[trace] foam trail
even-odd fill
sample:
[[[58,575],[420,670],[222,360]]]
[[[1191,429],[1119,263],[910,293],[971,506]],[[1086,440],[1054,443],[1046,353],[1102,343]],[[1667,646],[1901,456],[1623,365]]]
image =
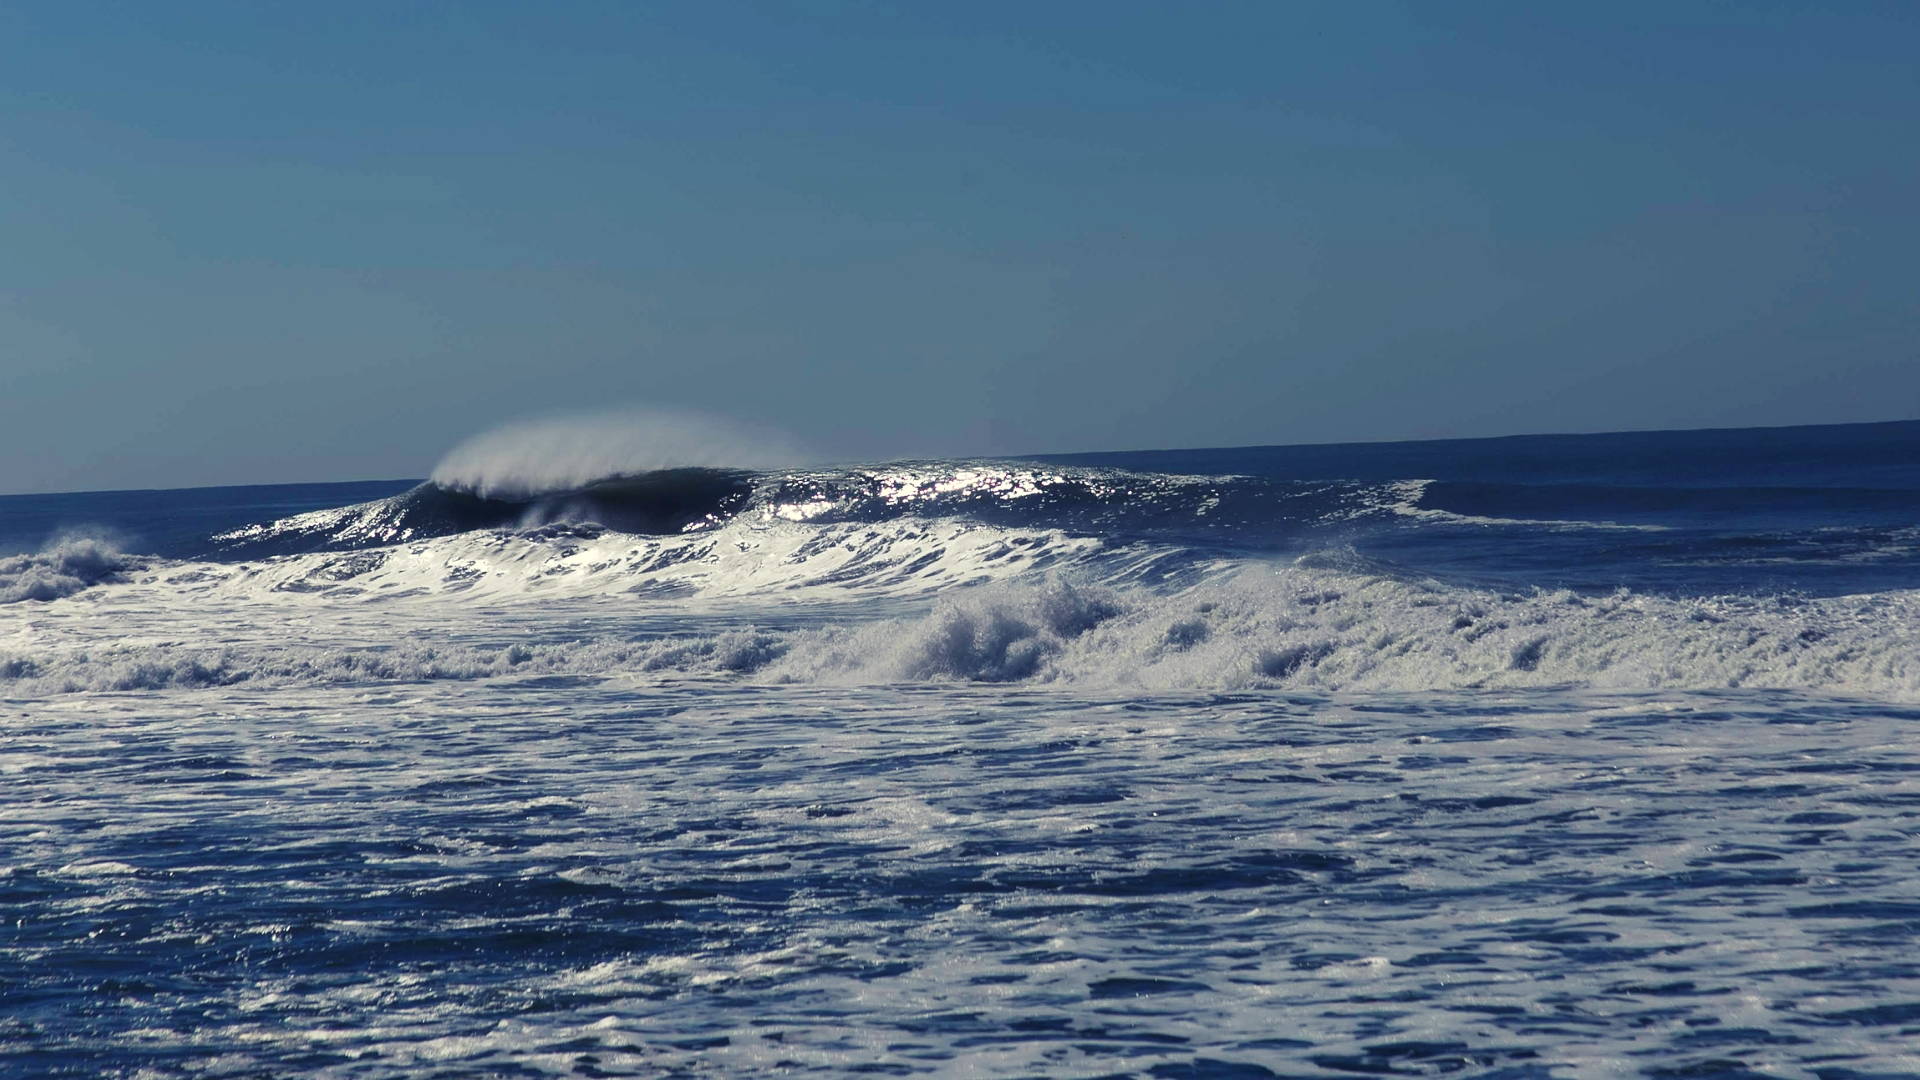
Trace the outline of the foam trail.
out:
[[[796,442],[782,433],[691,412],[627,409],[564,415],[511,423],[466,440],[448,453],[434,469],[431,479],[440,486],[491,498],[519,499],[578,489],[596,481],[676,468],[701,467],[763,468],[797,463],[806,457]]]

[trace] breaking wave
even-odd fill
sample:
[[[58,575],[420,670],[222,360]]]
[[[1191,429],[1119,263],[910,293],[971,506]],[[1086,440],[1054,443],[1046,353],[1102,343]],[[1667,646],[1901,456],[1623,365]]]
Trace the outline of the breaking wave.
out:
[[[1276,482],[1255,478],[1151,475],[1108,469],[1058,468],[1002,462],[908,463],[863,468],[764,472],[712,467],[682,467],[600,479],[581,486],[526,495],[483,494],[436,480],[376,502],[308,513],[213,536],[208,554],[225,559],[365,549],[484,530],[525,530],[553,524],[593,525],[628,534],[655,535],[710,531],[732,523],[766,525],[785,521],[827,525],[935,518],[1008,528],[1058,529],[1123,541],[1136,539],[1261,548],[1364,520],[1420,515],[1415,508],[1425,482]]]
[[[1819,599],[1718,597],[1683,600],[1623,592],[1595,597],[1560,591],[1506,592],[1461,588],[1319,557],[1277,567],[1247,567],[1169,592],[1135,585],[1083,583],[1054,575],[941,593],[928,610],[886,618],[854,618],[802,626],[729,626],[712,633],[451,644],[411,641],[366,649],[260,645],[207,649],[109,644],[32,654],[0,653],[0,677],[16,694],[259,683],[317,684],[538,676],[721,675],[780,683],[894,683],[932,681],[1055,684],[1091,689],[1227,691],[1262,688],[1320,692],[1569,687],[1608,690],[1758,688],[1920,699],[1920,592]]]
[[[1022,461],[908,462],[845,468],[769,467],[783,453],[723,424],[628,414],[504,428],[454,450],[428,481],[391,497],[222,531],[189,561],[128,557],[97,541],[70,541],[0,562],[0,599],[30,616],[0,638],[0,692],[24,694],[247,684],[351,685],[358,682],[659,674],[800,683],[980,682],[1167,690],[1281,689],[1320,692],[1552,687],[1634,690],[1753,688],[1920,698],[1919,491],[1851,487],[1679,486],[1178,474]],[[568,632],[576,612],[602,619],[661,619],[646,633]],[[489,619],[510,626],[488,641],[465,627]],[[221,626],[219,647],[192,644],[207,625]]]
[[[0,604],[52,600],[68,596],[101,583],[116,580],[125,571],[139,567],[142,563],[123,554],[106,541],[88,537],[68,537],[54,542],[37,554],[0,557]]]

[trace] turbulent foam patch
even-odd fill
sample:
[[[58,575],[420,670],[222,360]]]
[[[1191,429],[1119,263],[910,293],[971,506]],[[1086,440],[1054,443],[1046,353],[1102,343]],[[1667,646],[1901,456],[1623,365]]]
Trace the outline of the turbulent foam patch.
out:
[[[1054,580],[1036,586],[975,590],[944,598],[923,617],[807,633],[775,656],[772,677],[791,681],[840,680],[880,682],[940,680],[1007,682],[1041,678],[1051,673],[1061,655],[1093,629],[1127,611],[1132,604],[1117,591]]]
[[[795,681],[1022,680],[1143,690],[1280,688],[1335,692],[1567,686],[1612,689],[1796,688],[1912,699],[1920,695],[1920,593],[1817,599],[1723,597],[1683,600],[1625,593],[1592,598],[1561,590],[1502,594],[1395,577],[1298,566],[1274,572],[1250,572],[1164,597],[1131,590],[1087,594],[1062,585],[1018,586],[944,598],[923,618],[818,631],[787,649],[766,674]]]
[[[284,644],[269,636],[218,650],[130,644],[117,638],[74,647],[0,652],[0,677],[25,693],[220,685],[241,682],[326,684],[539,675],[711,675],[789,683],[1013,682],[1136,691],[1281,689],[1323,692],[1563,687],[1617,690],[1748,688],[1797,689],[1907,700],[1920,699],[1920,592],[1823,599],[1728,597],[1677,599],[1623,592],[1607,596],[1466,589],[1369,571],[1305,564],[1244,572],[1172,592],[1014,574],[994,585],[944,590],[921,613],[864,619],[849,607],[803,623],[697,631],[699,612],[689,608],[668,636],[596,635],[476,644],[434,643],[400,633],[380,645],[343,647],[335,640]],[[447,613],[429,600],[420,615],[432,624]]]
[[[71,537],[54,542],[37,554],[0,557],[0,605],[28,601],[48,601],[68,596],[97,584],[116,579],[122,572],[141,565],[104,541],[86,537]]]
[[[635,641],[615,639],[474,647],[406,641],[371,648],[236,648],[184,649],[172,646],[109,646],[37,657],[0,653],[0,686],[27,693],[68,693],[86,691],[143,691],[239,685],[347,685],[563,674],[645,673],[716,674],[758,670],[785,650],[787,643],[760,631],[740,630],[702,638]]]

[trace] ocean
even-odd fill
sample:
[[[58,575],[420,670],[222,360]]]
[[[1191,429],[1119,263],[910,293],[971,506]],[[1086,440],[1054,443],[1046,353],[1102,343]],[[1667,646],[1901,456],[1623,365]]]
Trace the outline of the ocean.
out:
[[[0,1076],[341,1077],[904,1075],[1091,1077],[1887,1077],[1920,1075],[1920,422],[1846,426],[1152,452],[797,467],[556,468],[494,456],[415,481],[0,497]]]

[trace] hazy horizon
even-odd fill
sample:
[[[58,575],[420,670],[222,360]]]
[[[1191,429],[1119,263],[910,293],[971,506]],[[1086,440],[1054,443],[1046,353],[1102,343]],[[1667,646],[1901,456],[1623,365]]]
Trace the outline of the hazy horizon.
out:
[[[1909,5],[1686,7],[1372,4],[1163,6],[577,5],[539,10],[485,0],[445,10],[21,3],[0,14],[0,165],[10,181],[0,279],[0,492],[170,488],[423,473],[459,441],[525,417],[611,407],[689,410],[790,432],[834,461],[1860,422],[1920,413],[1909,258],[1920,242],[1910,191],[1920,148],[1905,132],[1920,109],[1920,15]]]
[[[1631,428],[1594,431],[1523,431],[1481,436],[1405,439],[1337,440],[1316,442],[1241,444],[1214,446],[1141,446],[1118,448],[1028,451],[996,455],[970,455],[982,459],[1045,459],[1137,454],[1180,453],[1214,450],[1246,450],[1493,442],[1513,440],[1750,431],[1864,427],[1920,424],[1920,417],[1888,420],[1872,420],[1830,424],[1745,425],[1691,428]],[[395,482],[421,482],[432,478],[436,468],[430,467],[415,473],[258,481],[239,484],[190,485],[183,488],[101,488],[57,490],[0,491],[0,497],[81,494],[108,494],[118,491],[191,490],[201,488],[375,484]],[[795,464],[848,465],[917,459],[876,457],[869,459],[796,459]],[[488,435],[512,429],[516,425],[510,424],[479,435]],[[715,460],[712,466],[749,465]],[[776,463],[763,461],[760,467],[782,467]],[[449,455],[442,455],[435,463],[443,463]]]

